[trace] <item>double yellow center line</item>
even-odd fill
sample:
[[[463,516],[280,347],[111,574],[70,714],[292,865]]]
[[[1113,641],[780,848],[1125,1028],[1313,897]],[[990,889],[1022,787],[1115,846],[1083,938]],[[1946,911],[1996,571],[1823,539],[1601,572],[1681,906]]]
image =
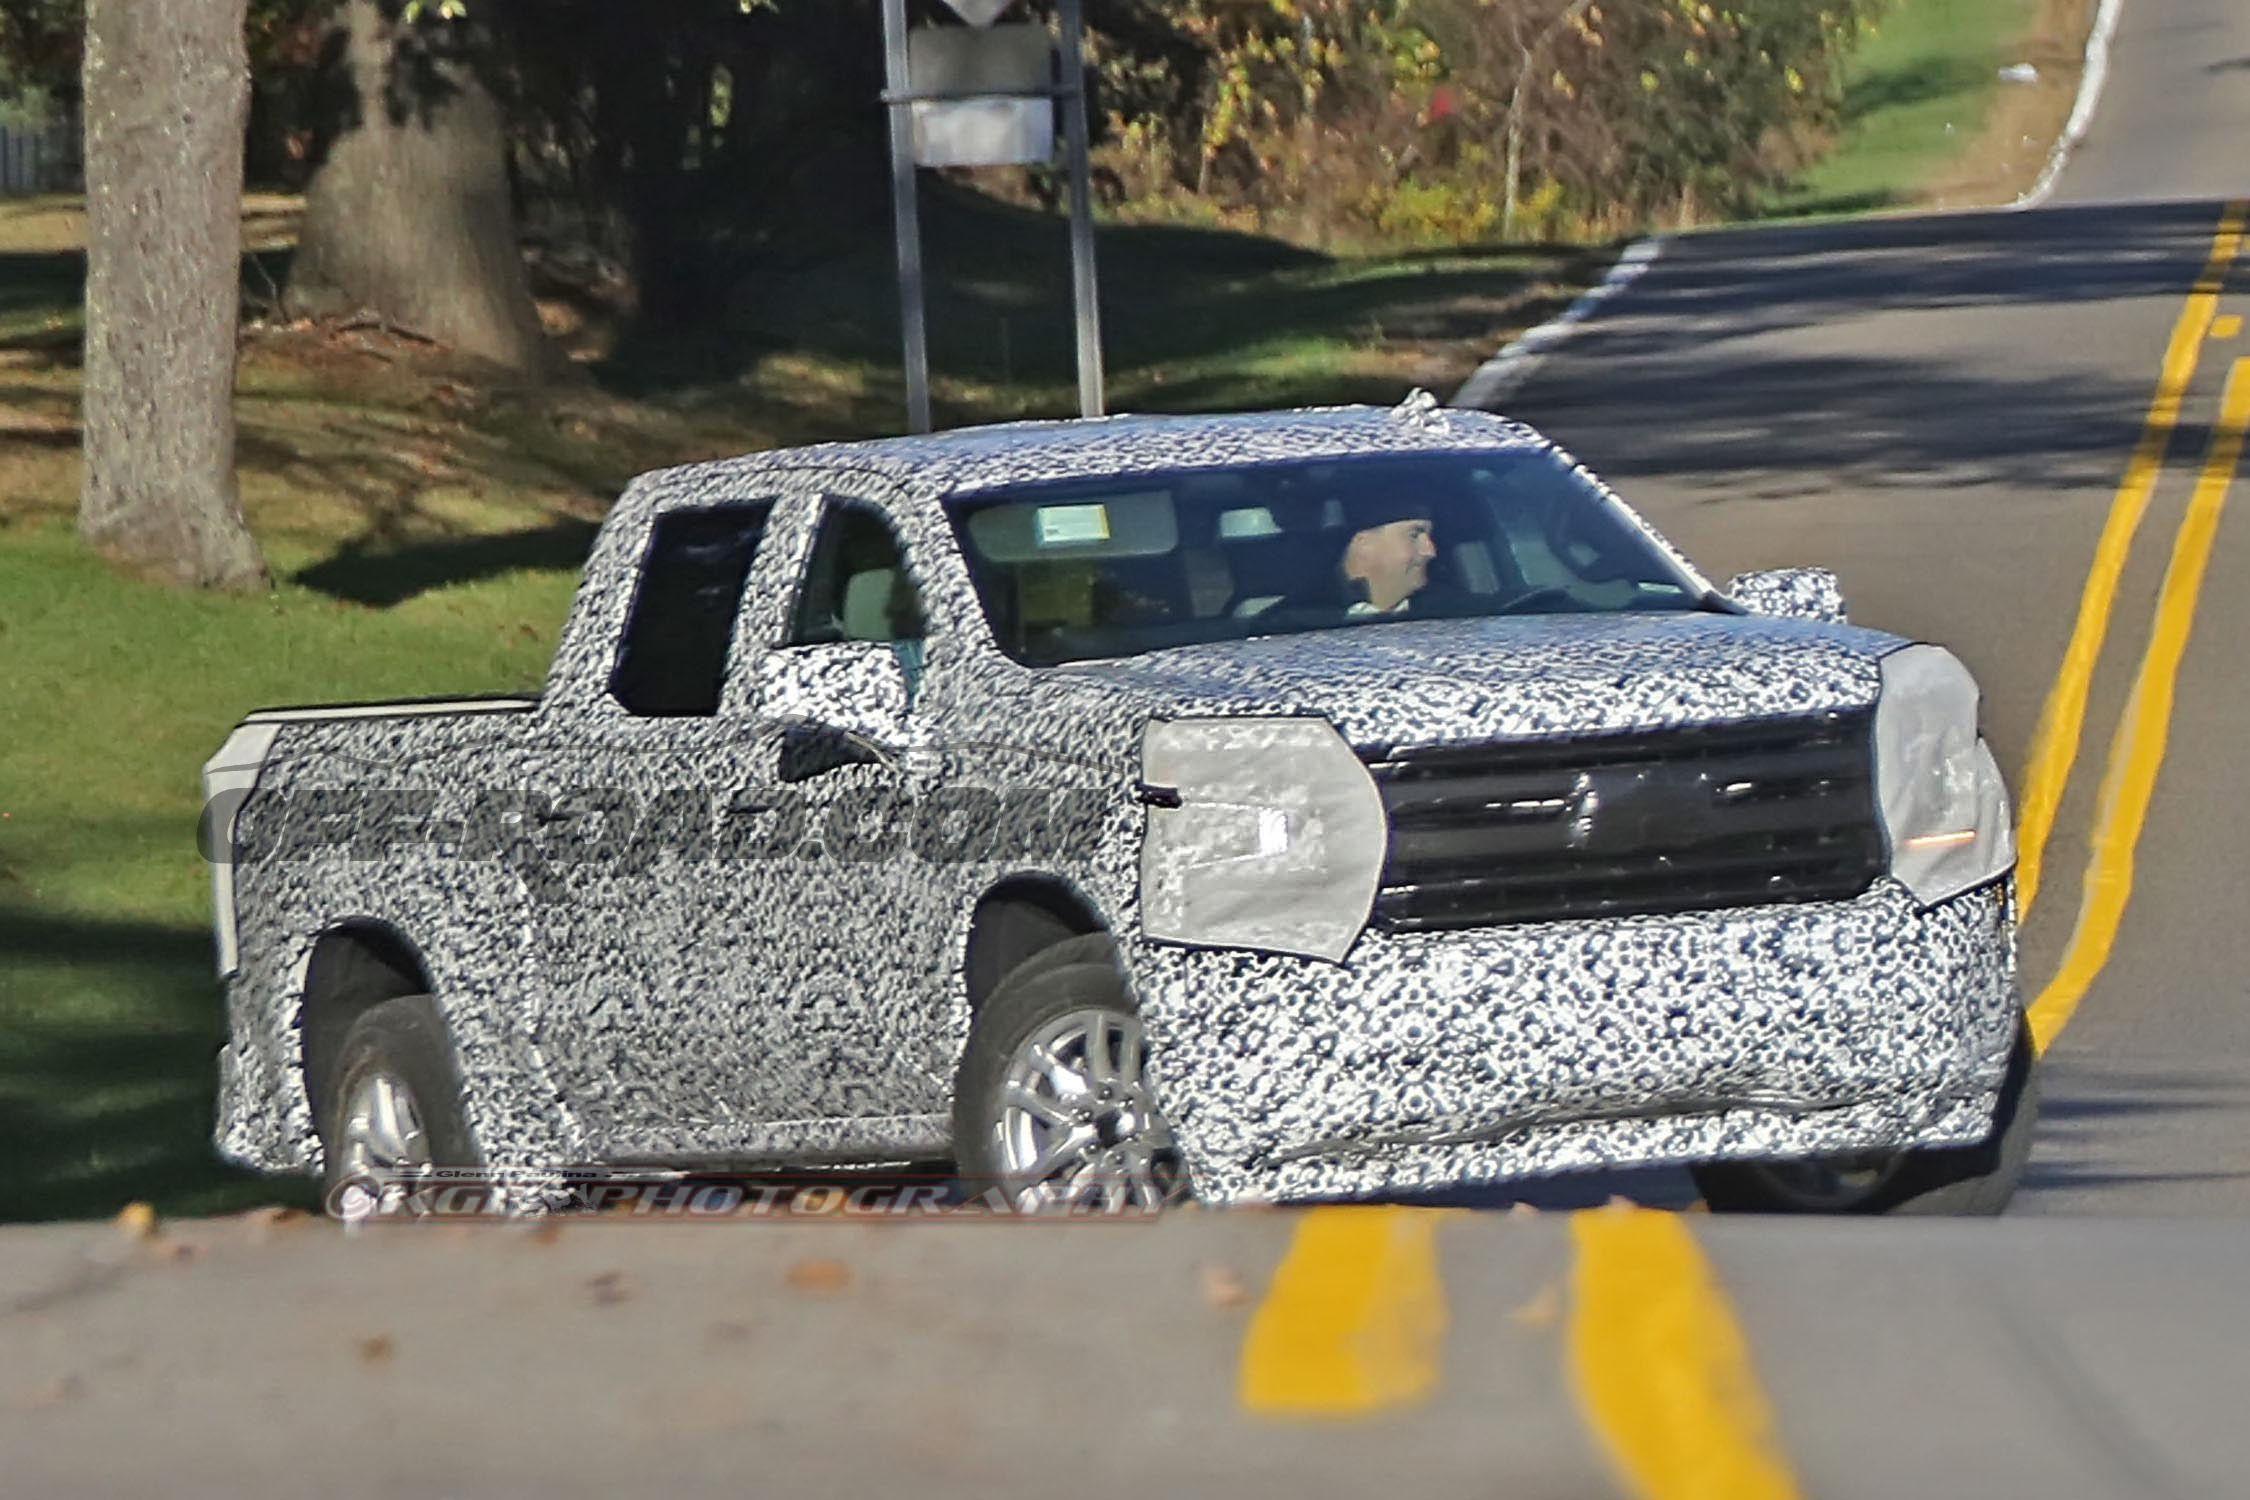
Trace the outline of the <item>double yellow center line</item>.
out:
[[[1573,1258],[1564,1351],[1574,1395],[1589,1432],[1625,1492],[1655,1500],[1794,1500],[1800,1493],[1732,1307],[1684,1215],[1620,1206],[1570,1215]],[[1436,1389],[1442,1373],[1447,1316],[1435,1238],[1448,1213],[1397,1207],[1326,1207],[1304,1214],[1244,1341],[1238,1379],[1240,1403],[1252,1414],[1284,1418],[1355,1418],[1413,1405]]]
[[[2035,1042],[2043,1051],[2067,1025],[2113,949],[2132,890],[2135,854],[2166,747],[2177,681],[2224,506],[2250,429],[2250,361],[2240,361],[2230,373],[2213,437],[2160,589],[2151,637],[2114,738],[2100,786],[2079,914],[2058,972],[2029,1008]],[[2215,325],[2222,337],[2239,330],[2239,319],[2217,317],[2219,298],[2242,246],[2250,205],[2237,203],[2223,213],[2208,260],[2176,321],[2142,434],[2099,539],[2069,644],[2035,734],[2023,789],[2018,882],[2019,909],[2027,917],[2040,890],[2045,849],[2080,747],[2090,683],[2102,653],[2122,571],[2165,466],[2187,394]]]
[[[2022,789],[2019,828],[2018,902],[2021,914],[2028,917],[2041,887],[2045,847],[2079,750],[2091,680],[2105,644],[2119,584],[2135,538],[2162,475],[2186,397],[2215,318],[2225,279],[2242,243],[2248,206],[2236,203],[2225,210],[2205,266],[2175,322],[2141,434],[2098,541],[2068,645],[2036,729]]]

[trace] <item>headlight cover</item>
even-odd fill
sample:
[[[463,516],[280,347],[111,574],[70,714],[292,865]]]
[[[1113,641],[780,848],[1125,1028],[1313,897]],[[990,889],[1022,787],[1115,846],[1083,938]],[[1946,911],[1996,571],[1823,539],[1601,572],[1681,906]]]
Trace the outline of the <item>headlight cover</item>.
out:
[[[1882,688],[1875,718],[1875,759],[1879,806],[1889,847],[1891,871],[1924,906],[1933,906],[2003,874],[2016,862],[2012,822],[2005,786],[1989,748],[1977,731],[1979,691],[1971,673],[1949,651],[1927,644],[1900,649],[1881,660]]]
[[[1339,962],[1367,923],[1386,854],[1387,824],[1381,798],[1365,766],[1331,724],[1317,717],[1188,719],[1151,722],[1144,733],[1142,778],[1148,813],[1141,860],[1141,921],[1150,937],[1184,943],[1296,953]]]

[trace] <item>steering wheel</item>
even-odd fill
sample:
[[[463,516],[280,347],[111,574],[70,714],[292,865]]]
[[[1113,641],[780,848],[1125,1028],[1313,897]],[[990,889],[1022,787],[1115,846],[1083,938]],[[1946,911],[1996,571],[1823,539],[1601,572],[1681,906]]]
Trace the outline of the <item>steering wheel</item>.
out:
[[[1505,615],[1525,612],[1528,606],[1558,603],[1575,603],[1575,597],[1568,588],[1557,586],[1547,586],[1532,590],[1509,601],[1492,612],[1499,615]]]

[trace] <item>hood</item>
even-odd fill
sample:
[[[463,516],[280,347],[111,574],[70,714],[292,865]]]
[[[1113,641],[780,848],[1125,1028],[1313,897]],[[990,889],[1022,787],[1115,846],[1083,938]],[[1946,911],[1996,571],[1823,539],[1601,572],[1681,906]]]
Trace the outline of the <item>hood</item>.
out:
[[[1848,626],[1702,612],[1497,618],[1373,624],[1183,647],[1057,669],[1060,673],[1153,696],[1170,714],[1320,714],[1357,746],[1420,744],[1627,731],[1696,723],[1790,716],[1868,706],[1878,697],[1880,658],[1907,643],[1892,635]]]

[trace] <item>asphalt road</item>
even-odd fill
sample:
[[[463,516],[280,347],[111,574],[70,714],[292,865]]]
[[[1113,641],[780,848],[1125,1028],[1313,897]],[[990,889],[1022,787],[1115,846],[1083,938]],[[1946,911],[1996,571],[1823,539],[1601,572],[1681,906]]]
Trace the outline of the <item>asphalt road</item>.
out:
[[[1608,304],[1503,404],[1579,452],[1713,573],[1810,563],[1838,568],[1855,620],[1952,645],[1984,683],[1988,734],[2018,789],[2115,500],[2132,463],[2183,308],[2208,263],[2227,203],[2250,197],[2250,7],[2237,0],[2126,0],[2107,92],[2089,136],[2045,208],[1693,235],[1672,240],[1648,274]],[[2200,598],[2179,672],[2169,732],[2116,945],[2050,1055],[2045,1122],[2019,1212],[2250,1213],[2250,813],[2239,747],[2250,734],[2250,517],[2223,511]],[[2023,939],[2027,990],[2039,995],[2062,963],[2076,927],[2112,738],[2152,639],[2168,563],[2211,447],[2228,374],[2250,355],[2250,253],[2221,284],[2155,487],[2117,587],[2075,761]]]
[[[105,1225],[18,1228],[0,1243],[0,1491],[13,1496],[914,1496],[1458,1496],[1873,1500],[1935,1495],[2080,1500],[2237,1494],[2250,1452],[2234,1380],[2250,1325],[2241,1279],[2250,1224],[2184,1225],[2154,1245],[2131,1224],[2089,1224],[2067,1237],[2034,1223],[1736,1222],[1661,1213],[1514,1216],[1332,1210],[1324,1220],[1291,1213],[1171,1214],[1155,1224],[665,1225],[578,1220],[541,1228],[391,1226],[349,1238],[324,1225],[200,1221],[136,1241]]]

